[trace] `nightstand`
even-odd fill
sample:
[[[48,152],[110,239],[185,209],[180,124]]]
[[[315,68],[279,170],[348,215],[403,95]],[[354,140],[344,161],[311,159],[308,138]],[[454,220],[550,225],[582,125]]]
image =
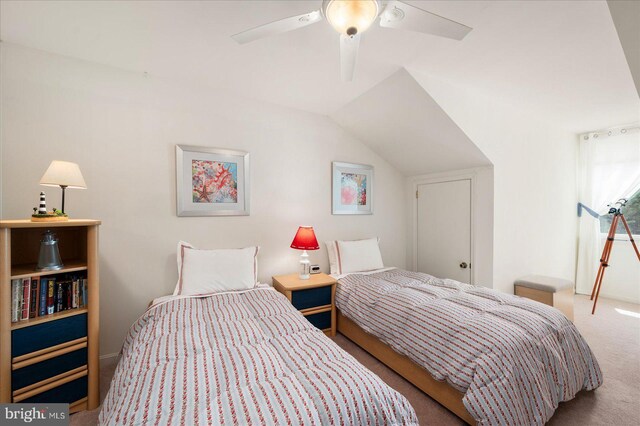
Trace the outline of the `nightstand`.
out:
[[[274,288],[286,296],[295,308],[299,310],[306,318],[312,324],[323,331],[327,336],[335,336],[336,332],[336,323],[335,292],[337,281],[327,274],[322,273],[311,275],[310,279],[306,280],[299,279],[298,274],[294,274],[277,276],[272,277]]]

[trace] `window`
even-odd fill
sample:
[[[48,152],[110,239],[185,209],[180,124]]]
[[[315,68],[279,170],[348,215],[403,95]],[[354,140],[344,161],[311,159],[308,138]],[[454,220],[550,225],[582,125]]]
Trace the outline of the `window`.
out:
[[[622,210],[622,212],[633,235],[640,235],[640,190],[630,197],[626,205]],[[607,234],[610,228],[613,216],[609,214],[600,217],[600,228],[601,232]],[[626,231],[622,222],[623,221],[619,221],[616,231],[616,234],[626,234]]]

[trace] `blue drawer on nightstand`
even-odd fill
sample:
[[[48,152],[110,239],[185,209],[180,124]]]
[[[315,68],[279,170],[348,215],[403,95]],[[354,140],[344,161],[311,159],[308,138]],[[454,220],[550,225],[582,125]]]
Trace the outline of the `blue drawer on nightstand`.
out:
[[[293,291],[291,302],[296,309],[301,310],[319,306],[330,305],[331,303],[331,295],[332,285],[327,285],[329,286],[320,287],[304,290]]]
[[[328,312],[323,312],[315,314],[304,316],[311,324],[320,329],[323,330],[331,328],[331,311],[326,311]]]
[[[32,326],[17,329],[12,332],[12,345],[11,352],[12,357],[16,357],[87,336],[87,314],[80,314],[55,320]]]

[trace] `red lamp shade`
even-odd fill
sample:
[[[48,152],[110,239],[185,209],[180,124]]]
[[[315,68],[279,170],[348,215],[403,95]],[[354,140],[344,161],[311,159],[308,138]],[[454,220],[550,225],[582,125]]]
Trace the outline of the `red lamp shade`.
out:
[[[290,247],[295,249],[302,250],[318,250],[319,246],[312,226],[300,226],[292,242]]]

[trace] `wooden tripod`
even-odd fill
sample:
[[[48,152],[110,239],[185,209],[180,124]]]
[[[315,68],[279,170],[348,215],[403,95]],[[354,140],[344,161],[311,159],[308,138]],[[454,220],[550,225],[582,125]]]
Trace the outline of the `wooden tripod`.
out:
[[[609,211],[614,215],[600,261],[600,265],[592,291],[590,300],[594,301],[592,310],[592,314],[594,314],[605,270],[610,265],[608,264],[613,244],[618,223],[621,220],[625,228],[639,261],[640,261],[640,253],[636,245],[629,227],[623,214],[620,208],[613,208]]]

